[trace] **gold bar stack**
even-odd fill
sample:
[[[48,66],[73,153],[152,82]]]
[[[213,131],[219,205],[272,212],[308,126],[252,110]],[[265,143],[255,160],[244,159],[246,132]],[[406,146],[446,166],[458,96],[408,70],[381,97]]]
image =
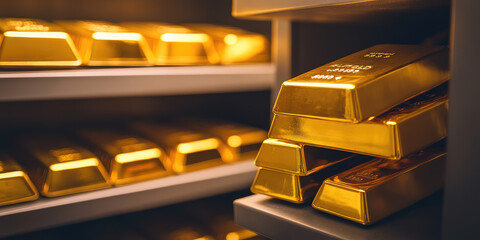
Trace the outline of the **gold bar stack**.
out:
[[[371,224],[420,200],[443,187],[443,173],[445,150],[443,139],[447,137],[448,93],[448,50],[442,47],[395,45],[379,45],[353,54],[301,75],[283,83],[273,110],[274,116],[269,133],[260,150],[255,162],[260,168],[251,189],[256,193],[261,193],[292,202],[305,202],[311,198],[313,189],[319,190],[312,204],[316,209],[364,224]],[[353,162],[348,166],[341,166],[349,161]],[[335,166],[336,171],[326,171]]]
[[[22,202],[36,200],[38,197],[38,193],[36,189],[28,176],[20,166],[8,155],[4,153],[0,153],[0,206]]]

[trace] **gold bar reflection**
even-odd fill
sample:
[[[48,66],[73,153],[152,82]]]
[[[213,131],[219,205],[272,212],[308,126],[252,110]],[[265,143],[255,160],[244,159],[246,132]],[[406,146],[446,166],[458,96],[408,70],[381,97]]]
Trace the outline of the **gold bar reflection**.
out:
[[[446,155],[444,143],[441,142],[417,153],[412,154],[400,160],[395,161],[384,159],[376,159],[327,179],[322,185],[312,204],[314,208],[329,213],[366,225],[373,223],[406,207],[430,195],[443,187],[443,175]]]
[[[246,31],[235,27],[220,26],[211,24],[189,24],[185,26],[198,31],[206,33],[212,37],[215,47],[220,57],[220,63],[223,64],[245,63],[262,62],[268,62],[270,57],[268,40],[263,35]]]
[[[81,137],[86,140],[94,151],[93,151],[100,159],[110,174],[110,183],[118,185],[161,177],[172,174],[170,163],[165,151],[152,142],[129,133],[120,130],[100,129],[84,129],[77,132]]]
[[[36,189],[31,181],[29,177],[18,164],[8,155],[0,152],[0,206],[12,204],[22,202],[36,200],[38,197],[38,193]]]
[[[284,115],[275,115],[269,134],[270,138],[282,139],[330,148],[391,159],[399,159],[406,155],[420,150],[446,137],[448,108],[447,89],[447,83],[442,85],[410,100],[379,116],[358,124],[353,123]]]
[[[41,194],[48,197],[52,197],[82,192],[105,188],[110,186],[107,172],[99,160],[88,150],[64,138],[55,136],[31,136],[19,138],[19,145],[16,150],[19,156],[19,161],[24,165],[32,180],[39,190]]]
[[[176,127],[171,125],[167,125],[143,122],[140,122],[131,124],[131,127],[135,130],[148,137],[161,147],[166,150],[172,164],[172,170],[178,173],[187,172],[219,165],[223,163],[221,152],[221,149],[223,144],[220,139],[209,135],[198,132]]]
[[[152,65],[152,61],[153,55],[145,39],[140,33],[128,31],[126,28],[106,22],[96,21],[57,21],[56,23],[65,28],[71,36],[80,53],[84,64],[91,66],[143,66]]]
[[[219,57],[216,51],[212,40],[210,36],[203,32],[195,31],[186,27],[164,23],[142,22],[134,22],[130,23],[125,23],[121,25],[131,30],[139,32],[144,35],[154,53],[156,65],[193,65],[216,64],[219,62]]]
[[[445,82],[449,79],[448,64],[448,52],[447,48],[406,45],[378,45],[353,54],[303,74],[283,83],[273,110],[277,114],[325,119],[358,123],[380,114],[410,98]]]
[[[17,66],[79,66],[81,62],[79,54],[70,36],[60,27],[54,24],[34,19],[7,18],[5,19],[0,19],[0,66],[8,66],[12,67]]]

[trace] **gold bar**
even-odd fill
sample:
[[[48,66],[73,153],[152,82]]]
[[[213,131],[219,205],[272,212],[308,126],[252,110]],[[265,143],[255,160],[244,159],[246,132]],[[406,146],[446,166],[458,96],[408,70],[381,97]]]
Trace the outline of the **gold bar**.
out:
[[[18,203],[22,202],[35,200],[38,199],[38,193],[36,189],[31,181],[29,177],[19,165],[8,155],[0,152],[0,206]]]
[[[139,137],[133,134],[119,130],[103,129],[84,129],[78,131],[78,135],[85,139],[92,150],[99,157],[103,164],[110,174],[110,182],[117,185],[157,178],[172,174],[170,163],[165,151],[152,142],[148,140]]]
[[[220,57],[220,63],[223,64],[247,63],[260,62],[268,62],[270,59],[269,46],[268,41],[265,36],[237,28],[233,27],[221,26],[210,24],[187,24],[186,26],[197,31],[206,33],[212,37],[216,49]]]
[[[96,21],[57,21],[56,23],[65,28],[70,34],[81,55],[84,65],[95,66],[145,66],[153,64],[153,55],[145,39],[140,33],[128,31],[126,28],[106,22]]]
[[[447,118],[448,112],[447,83],[440,86],[410,100],[377,117],[373,117],[364,122],[356,124],[344,122],[285,115],[275,115],[269,134],[269,138],[275,138],[346,151],[392,159],[399,159],[409,154],[420,150],[446,137],[447,133]]]
[[[52,197],[82,192],[105,188],[110,186],[108,173],[96,156],[86,149],[64,138],[55,136],[32,136],[20,138],[16,151],[19,156],[19,161],[24,165],[32,180],[41,194],[47,197]]]
[[[433,47],[409,45],[377,45],[340,59],[284,82],[278,95],[273,111],[277,114],[324,119],[357,123],[378,115],[414,96],[419,94],[445,82],[449,79],[448,62],[448,49],[441,47]]]
[[[332,214],[366,225],[371,224],[408,206],[430,195],[443,187],[443,178],[446,153],[444,143],[441,142],[419,152],[396,161],[378,158],[329,178],[323,183],[312,204],[313,208]]]
[[[255,160],[255,165],[259,167],[272,169],[300,176],[305,176],[311,173],[318,171],[346,158],[353,156],[352,153],[345,152],[322,148],[310,146],[304,144],[269,138],[264,141]]]
[[[154,53],[156,65],[193,65],[216,64],[219,62],[219,57],[216,51],[211,37],[203,32],[195,31],[186,27],[164,23],[142,22],[123,23],[122,25],[129,29],[139,32],[144,35]]]
[[[260,237],[255,233],[239,226],[233,221],[233,216],[229,215],[222,215],[216,217],[213,221],[209,222],[210,228],[212,229],[213,235],[215,239],[224,240],[251,240]],[[210,206],[213,207],[215,206]],[[208,209],[211,210],[213,209]]]
[[[323,181],[327,178],[331,176],[363,163],[371,159],[371,157],[356,155],[350,157],[336,162],[336,163],[322,169],[304,176],[293,174],[272,169],[260,168],[251,187],[251,192],[266,195],[276,198],[295,203],[303,203],[312,199],[315,195]]]
[[[79,66],[81,62],[79,54],[70,36],[59,26],[39,20],[32,19],[10,18],[0,19],[0,66],[5,67],[18,67],[22,66],[26,67],[47,66]]]
[[[135,130],[148,137],[161,147],[166,150],[172,164],[172,169],[177,173],[187,172],[219,165],[223,163],[222,159],[221,150],[223,144],[220,139],[203,133],[175,127],[170,125],[166,125],[143,122],[141,122],[131,124],[131,127]]]

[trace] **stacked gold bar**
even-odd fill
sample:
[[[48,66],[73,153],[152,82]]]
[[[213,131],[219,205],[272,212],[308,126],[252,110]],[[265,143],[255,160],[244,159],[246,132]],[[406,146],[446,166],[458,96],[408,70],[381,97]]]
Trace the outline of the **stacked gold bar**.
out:
[[[289,80],[283,83],[273,110],[275,114],[267,139],[263,144],[255,162],[260,168],[251,189],[255,192],[294,202],[304,202],[313,197],[312,191],[320,188],[312,204],[314,208],[364,224],[370,224],[423,198],[441,188],[443,183],[442,177],[445,151],[444,143],[437,143],[447,136],[448,92],[448,50],[440,47],[397,45],[378,45],[343,58]],[[336,171],[327,171],[334,166]]]

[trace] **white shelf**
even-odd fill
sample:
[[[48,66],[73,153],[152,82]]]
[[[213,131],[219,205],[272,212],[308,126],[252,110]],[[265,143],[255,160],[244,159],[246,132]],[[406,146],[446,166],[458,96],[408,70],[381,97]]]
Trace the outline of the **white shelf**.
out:
[[[11,235],[23,233],[68,224],[142,210],[220,194],[248,188],[254,179],[257,168],[253,165],[253,161],[243,161],[236,163],[228,164],[217,167],[149,181],[101,190],[54,198],[42,198],[36,201],[7,206],[0,208],[0,238]]]
[[[256,64],[252,65],[204,66],[156,67],[75,69],[24,71],[0,71],[0,101],[34,100],[109,97],[164,95],[194,94],[262,90],[269,90],[274,82],[275,68],[273,64]]]

